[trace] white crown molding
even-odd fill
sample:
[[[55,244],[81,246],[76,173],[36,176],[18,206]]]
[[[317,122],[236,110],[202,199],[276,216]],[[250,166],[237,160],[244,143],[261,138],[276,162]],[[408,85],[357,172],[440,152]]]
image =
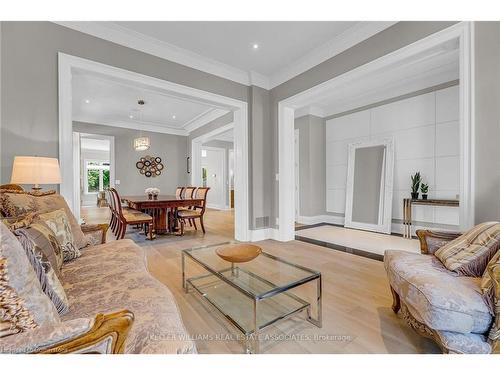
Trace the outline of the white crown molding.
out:
[[[166,134],[184,136],[188,136],[189,134],[185,129],[181,129],[177,128],[154,124],[149,122],[139,121],[132,121],[114,120],[98,118],[94,118],[89,116],[79,115],[73,116],[73,121],[98,125],[109,126],[130,129],[140,131],[146,131],[159,133]]]
[[[326,43],[307,54],[287,67],[269,77],[254,71],[249,72],[212,59],[191,51],[126,28],[112,22],[104,21],[97,22],[91,21],[80,22],[76,21],[62,21],[53,23],[134,49],[220,77],[245,85],[254,85],[269,90],[308,70],[326,60],[391,26],[397,22],[383,22],[361,21]]]
[[[310,115],[323,118],[326,115],[324,110],[321,108],[317,106],[306,106],[294,111],[294,114],[295,118],[299,118],[303,116]]]
[[[208,73],[242,84],[247,85],[251,84],[248,72],[200,55],[196,53],[135,31],[120,26],[112,22],[104,21],[97,22],[91,21],[64,21],[53,23],[106,40],[162,58],[174,62]]]
[[[310,69],[334,56],[335,56],[368,38],[388,28],[398,22],[381,22],[363,21],[357,23],[353,26],[326,43],[316,48],[298,60],[290,64],[289,66],[274,74],[270,78],[270,86],[275,87]]]
[[[230,112],[224,109],[216,108],[215,109],[211,109],[205,112],[186,123],[183,127],[188,134],[197,129],[222,116]]]

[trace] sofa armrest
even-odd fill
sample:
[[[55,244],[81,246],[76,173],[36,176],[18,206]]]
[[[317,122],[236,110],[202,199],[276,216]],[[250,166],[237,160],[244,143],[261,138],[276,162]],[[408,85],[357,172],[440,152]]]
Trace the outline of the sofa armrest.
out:
[[[495,319],[490,330],[488,338],[490,344],[492,348],[492,353],[500,354],[500,261],[498,261],[492,265],[488,267],[488,272],[493,284],[494,296],[494,307]]]
[[[436,231],[428,230],[417,230],[416,233],[419,240],[422,254],[434,254],[434,252],[445,244],[459,237],[463,233],[457,232]]]
[[[109,314],[99,314],[93,319],[76,319],[56,324],[51,324],[0,339],[0,352],[7,353],[19,353],[26,354],[31,353],[54,354],[81,353],[98,353],[102,354],[115,353],[122,353],[124,349],[124,343],[134,319],[133,314],[128,311],[124,310]]]
[[[91,241],[93,245],[102,244],[106,243],[106,238],[108,227],[109,229],[109,224],[105,223],[99,224],[82,224],[81,227],[82,231],[86,237],[91,237]]]

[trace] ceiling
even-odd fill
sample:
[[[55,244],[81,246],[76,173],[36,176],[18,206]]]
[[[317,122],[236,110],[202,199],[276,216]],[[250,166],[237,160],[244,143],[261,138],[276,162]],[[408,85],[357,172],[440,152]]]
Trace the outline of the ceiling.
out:
[[[357,22],[206,22],[116,22],[119,26],[185,49],[246,71],[252,71],[265,75],[271,75],[277,72],[291,62],[295,61],[316,47],[320,46],[354,26]],[[254,43],[258,43],[258,49],[253,48]]]
[[[368,105],[456,80],[459,78],[459,54],[458,41],[449,43],[430,49],[396,64],[387,65],[378,71],[338,86],[335,90],[323,93],[309,100],[306,106],[300,107],[296,110],[295,116],[299,117],[307,114],[311,114],[321,117],[326,117],[359,108]]]
[[[173,96],[159,90],[99,75],[76,71],[73,77],[73,95],[72,99],[73,113],[73,119],[77,121],[129,128],[146,130],[179,135],[188,135],[190,131],[205,124],[212,119],[227,113],[227,111],[212,107],[207,104]],[[138,105],[139,99],[145,100],[145,105]]]
[[[385,29],[396,22],[340,21],[225,21],[129,21],[125,22],[98,21],[94,22],[57,22],[58,24],[173,61],[247,85],[255,85],[268,89],[278,85]]]
[[[216,135],[209,140],[216,140],[233,143],[234,141],[234,133],[233,129],[231,129],[227,131]]]

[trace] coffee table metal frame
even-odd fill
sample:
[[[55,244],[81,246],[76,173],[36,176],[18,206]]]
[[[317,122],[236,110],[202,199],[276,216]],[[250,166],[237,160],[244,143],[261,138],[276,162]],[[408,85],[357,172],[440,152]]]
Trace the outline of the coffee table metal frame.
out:
[[[282,258],[263,252],[258,256],[263,256],[307,272],[312,274],[311,275],[282,286],[278,286],[258,275],[252,272],[243,269],[232,263],[230,267],[218,270],[216,270],[194,257],[191,253],[195,251],[231,244],[231,242],[188,249],[182,251],[182,286],[186,294],[189,293],[190,286],[199,295],[213,307],[236,328],[244,334],[246,353],[259,353],[259,335],[263,329],[267,328],[278,322],[292,317],[306,310],[306,320],[320,328],[322,327],[322,284],[321,273],[313,270],[287,261]],[[193,282],[211,276],[216,277],[253,301],[253,328],[249,333],[232,317],[209,299]],[[277,295],[281,293],[285,294],[302,305],[298,308],[274,319],[259,326],[258,322],[259,302]],[[239,272],[244,272],[253,277],[268,285],[273,288],[261,294],[254,294],[238,285],[231,280],[224,276],[224,272],[230,271],[232,275],[238,275]],[[313,318],[311,312],[311,304],[290,292],[289,291],[300,286],[316,280],[316,318]],[[186,279],[186,256],[210,273]]]

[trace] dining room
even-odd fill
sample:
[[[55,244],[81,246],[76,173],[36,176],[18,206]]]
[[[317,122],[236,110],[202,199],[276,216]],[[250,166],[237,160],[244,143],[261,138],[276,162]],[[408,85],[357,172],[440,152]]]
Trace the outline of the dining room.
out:
[[[224,206],[211,205],[210,210],[226,210],[231,203],[231,190],[234,198],[234,177],[232,190],[229,185],[218,186],[216,179],[196,181],[194,174],[201,174],[207,169],[205,165],[193,172],[189,135],[225,115],[234,115],[231,111],[202,102],[169,95],[162,91],[125,81],[81,71],[74,74],[72,97],[72,124],[74,151],[73,173],[78,184],[77,192],[81,219],[87,222],[104,219],[110,223],[110,231],[117,239],[131,236],[136,240],[154,240],[160,237],[167,238],[174,236],[203,236],[206,232],[205,214],[213,199],[224,193]],[[109,140],[106,161],[94,167],[94,160],[89,159],[88,145],[98,144],[98,139]],[[231,223],[230,233],[234,231],[234,212],[225,212]],[[225,172],[229,173],[228,166],[224,165]],[[89,180],[92,186],[89,194]],[[212,191],[215,195],[211,200]]]

